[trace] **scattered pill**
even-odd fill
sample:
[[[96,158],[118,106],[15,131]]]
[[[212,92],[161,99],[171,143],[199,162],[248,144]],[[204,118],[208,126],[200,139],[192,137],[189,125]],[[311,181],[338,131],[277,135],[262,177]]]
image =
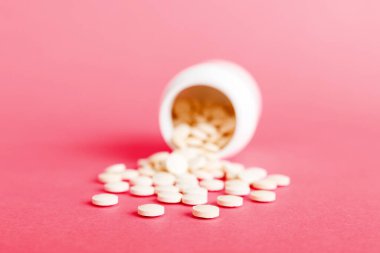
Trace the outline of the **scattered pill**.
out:
[[[138,206],[138,213],[140,216],[149,217],[156,217],[164,215],[165,211],[165,210],[164,206],[156,204],[146,204]]]
[[[126,168],[125,164],[123,164],[119,163],[121,164],[116,164],[109,166],[105,169],[105,172],[112,173],[121,173],[125,171],[126,169]]]
[[[139,177],[132,178],[130,181],[132,185],[138,185],[147,186],[151,186],[153,184],[153,180],[149,177],[145,176],[137,176]]]
[[[152,179],[154,185],[173,185],[176,179],[175,176],[169,173],[164,172],[160,172],[160,173],[155,174]]]
[[[201,194],[184,194],[182,197],[182,203],[189,205],[197,205],[206,204],[207,202],[207,195]]]
[[[201,170],[197,171],[195,171],[194,174],[198,179],[203,180],[208,179],[212,179],[213,177],[213,175],[209,172]]]
[[[186,194],[200,194],[208,196],[207,195],[208,193],[207,189],[197,186],[193,186],[191,187],[190,187],[182,189],[182,192]]]
[[[132,195],[139,196],[150,196],[154,195],[155,191],[153,187],[151,186],[139,185],[135,185],[130,188],[130,192]]]
[[[98,175],[98,180],[103,183],[108,183],[122,181],[122,177],[121,174],[115,173],[111,173],[105,172]]]
[[[129,189],[129,184],[126,182],[121,181],[117,182],[114,182],[108,183],[104,185],[104,190],[108,192],[115,193],[120,193],[127,192]]]
[[[221,195],[217,197],[217,204],[224,207],[238,207],[243,205],[243,198],[239,196],[231,195]]]
[[[205,188],[210,191],[219,191],[224,189],[224,182],[222,180],[212,179],[207,179],[200,182],[200,186],[204,187]]]
[[[200,218],[209,219],[215,218],[219,216],[219,209],[217,206],[211,205],[197,205],[192,208],[192,212],[193,216]]]
[[[266,179],[272,180],[276,182],[277,185],[281,187],[290,185],[290,177],[286,176],[287,175],[277,174],[270,174],[272,175],[268,175]]]
[[[174,192],[160,192],[162,193],[158,193],[157,198],[158,201],[166,203],[180,203],[182,199],[182,194]]]
[[[168,171],[173,174],[176,175],[186,173],[186,172],[188,169],[188,163],[185,157],[182,155],[178,153],[172,152],[174,153],[170,154],[166,161],[166,166]]]
[[[139,176],[139,174],[137,170],[133,169],[126,169],[125,171],[121,173],[121,176],[123,180],[128,180],[128,181]]]
[[[263,180],[256,181],[251,184],[253,188],[261,190],[275,190],[277,188],[277,184],[274,180],[266,179],[261,179]]]
[[[276,200],[276,193],[272,191],[262,190],[255,190],[251,192],[249,197],[250,197],[251,200],[258,202],[272,202]]]
[[[232,195],[244,196],[249,194],[250,192],[250,188],[248,184],[244,182],[241,182],[235,181],[235,183],[230,182],[226,184],[225,189],[225,193]]]
[[[265,178],[267,175],[267,171],[264,169],[256,167],[252,167],[254,168],[249,168],[241,171],[241,172],[238,173],[238,178],[248,183],[252,183],[256,181],[258,181]]]
[[[169,185],[160,185],[162,186],[157,186],[155,187],[155,191],[157,194],[160,193],[164,193],[168,192],[173,193],[179,193],[179,188],[177,186]]]
[[[113,194],[101,193],[103,194],[97,194],[92,197],[92,203],[97,206],[112,206],[118,204],[118,196]]]

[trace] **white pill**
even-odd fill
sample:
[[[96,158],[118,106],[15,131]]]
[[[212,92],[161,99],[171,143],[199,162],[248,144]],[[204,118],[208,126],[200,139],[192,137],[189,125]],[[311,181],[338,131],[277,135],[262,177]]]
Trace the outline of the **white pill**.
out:
[[[173,192],[160,192],[162,193],[158,193],[157,198],[158,201],[166,203],[180,203],[182,198],[182,194]]]
[[[225,176],[224,172],[221,170],[212,170],[214,171],[210,171],[210,172],[214,178],[221,179]]]
[[[200,182],[200,186],[204,187],[205,188],[210,191],[218,191],[223,190],[224,186],[224,182],[222,180],[212,179],[208,179]]]
[[[191,187],[183,188],[182,191],[184,194],[199,194],[206,195],[206,197],[208,193],[207,189],[197,186],[193,186]]]
[[[104,185],[104,190],[108,192],[115,193],[120,193],[127,192],[129,189],[129,184],[126,182],[121,181],[117,182],[114,182],[108,183]]]
[[[286,176],[287,175],[277,174],[270,174],[272,175],[268,175],[266,179],[272,180],[276,182],[278,186],[283,187],[281,186],[286,186],[290,185],[290,177]]]
[[[165,192],[174,193],[179,193],[179,188],[177,186],[169,185],[160,185],[162,186],[157,186],[155,187],[155,191],[157,194],[160,193],[167,193]]]
[[[137,177],[136,177],[130,180],[130,181],[132,185],[136,185],[151,186],[153,182],[153,181],[150,177],[144,176],[139,176]]]
[[[229,162],[228,161],[224,161],[223,163],[227,179],[233,179],[237,178],[238,174],[242,171],[244,170],[244,166],[242,164]]]
[[[201,194],[184,194],[182,197],[182,203],[189,205],[199,205],[207,203],[207,195]]]
[[[179,153],[176,153],[174,152],[170,154],[166,161],[166,167],[169,172],[176,175],[182,174],[187,172],[188,168],[188,163],[185,157]]]
[[[249,187],[249,184],[246,182],[238,179],[235,179],[231,180],[227,180],[225,183],[226,188],[227,186],[238,185],[244,185],[248,187]]]
[[[153,168],[149,167],[142,167],[144,168],[139,168],[138,171],[138,173],[142,176],[152,177],[153,176],[157,173],[156,172]]]
[[[105,172],[112,173],[121,173],[125,171],[126,170],[126,166],[127,165],[119,163],[121,164],[116,164],[109,166],[105,168]]]
[[[255,190],[251,192],[249,197],[250,197],[251,200],[258,202],[272,202],[276,200],[276,193],[272,191],[260,190]]]
[[[191,135],[195,137],[197,139],[202,140],[200,141],[207,139],[208,136],[207,135],[205,132],[197,128],[192,128],[191,131]]]
[[[239,172],[238,177],[239,179],[244,181],[248,183],[252,183],[256,181],[258,181],[265,178],[267,175],[267,171],[264,169],[256,167],[252,167],[254,168],[249,168]]]
[[[163,161],[167,159],[169,155],[169,152],[163,151],[162,152],[158,152],[152,155],[147,159],[152,162],[156,162]]]
[[[130,180],[139,176],[139,174],[137,170],[133,169],[127,169],[127,170],[121,173],[121,176],[123,180]]]
[[[176,126],[173,132],[173,134],[172,141],[175,147],[176,146],[178,148],[182,148],[186,147],[186,143],[185,141],[188,136],[189,136],[190,132],[190,127],[186,124],[183,124]]]
[[[208,219],[215,218],[219,216],[219,209],[217,206],[211,205],[197,205],[192,208],[192,212],[193,216],[200,218]]]
[[[181,154],[182,155],[188,160],[194,159],[195,158],[201,154],[201,151],[197,148],[187,147],[176,151],[176,152]]]
[[[198,170],[204,168],[206,166],[207,162],[207,158],[204,156],[199,155],[199,156],[196,157],[189,160],[189,167],[192,169]]]
[[[139,196],[150,196],[154,195],[155,189],[154,191],[154,187],[150,186],[139,185],[135,185],[130,188],[130,192],[132,195]]]
[[[213,176],[210,172],[202,170],[197,170],[199,171],[196,171],[193,173],[198,179],[203,180],[208,179],[212,179],[213,177]]]
[[[146,204],[138,206],[138,214],[142,216],[149,217],[155,217],[163,215],[165,213],[165,209],[164,206],[156,204]]]
[[[114,182],[122,181],[122,177],[121,174],[117,173],[109,173],[105,172],[98,175],[98,180],[103,183],[107,183]]]
[[[251,184],[253,188],[261,190],[275,190],[277,187],[277,185],[275,181],[268,179],[264,179],[254,182]]]
[[[220,147],[217,145],[213,143],[209,142],[205,143],[202,147],[206,150],[211,152],[215,152],[219,151]]]
[[[92,202],[94,205],[101,206],[109,206],[116,205],[118,202],[118,196],[113,194],[110,194],[105,193],[101,194],[97,194],[92,197]]]
[[[198,180],[195,175],[190,174],[186,173],[184,174],[178,175],[176,179],[176,183],[179,184],[187,184],[198,185]]]
[[[237,183],[231,183],[226,184],[225,191],[228,194],[233,195],[244,196],[249,194],[250,190],[250,188],[248,184],[243,182],[238,183],[238,181],[235,182]]]
[[[196,127],[200,130],[204,132],[209,135],[217,134],[217,132],[216,128],[212,125],[208,123],[198,123]]]
[[[155,174],[152,179],[153,179],[153,184],[156,185],[173,185],[176,179],[174,175],[173,175],[169,173],[161,172],[156,174]]]
[[[198,139],[194,137],[189,137],[186,139],[186,143],[188,146],[199,147],[203,144],[202,140]]]
[[[199,188],[199,184],[198,183],[194,184],[196,183],[182,183],[180,184],[176,184],[176,185],[182,193],[183,192],[187,189],[190,188]]]
[[[231,195],[222,195],[217,197],[217,201],[218,205],[226,207],[238,207],[243,205],[243,198],[239,196]]]

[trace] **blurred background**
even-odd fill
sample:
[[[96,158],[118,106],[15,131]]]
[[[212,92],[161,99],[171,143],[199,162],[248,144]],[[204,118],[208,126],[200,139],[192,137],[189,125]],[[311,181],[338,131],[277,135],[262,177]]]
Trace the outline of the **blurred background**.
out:
[[[66,245],[62,239],[72,239],[70,223],[54,216],[57,209],[67,213],[67,217],[88,215],[88,207],[75,207],[78,189],[82,191],[82,200],[93,194],[93,182],[89,182],[101,168],[111,163],[122,161],[134,166],[136,159],[167,148],[161,138],[158,126],[158,109],[163,89],[170,78],[183,68],[208,59],[226,59],[240,64],[251,72],[262,89],[264,108],[258,130],[250,146],[234,159],[242,162],[267,166],[271,171],[289,173],[297,182],[285,201],[293,206],[284,211],[288,218],[284,224],[260,224],[268,229],[284,225],[288,230],[275,232],[274,238],[283,242],[277,246],[294,252],[287,234],[299,240],[298,250],[314,249],[328,251],[331,245],[347,252],[365,245],[367,252],[379,250],[378,233],[380,219],[375,210],[380,206],[378,199],[380,188],[376,180],[379,176],[380,102],[380,2],[372,0],[264,1],[249,0],[235,1],[153,1],[89,0],[45,1],[1,0],[0,5],[0,172],[3,179],[0,189],[6,197],[0,203],[3,235],[0,246],[15,252],[14,244],[40,252],[47,249],[91,249],[90,235],[83,244]],[[42,212],[54,222],[39,224],[39,211],[24,218],[23,209],[39,210],[40,206],[26,201],[33,194],[40,194],[41,200],[56,203]],[[249,246],[243,243],[236,249],[270,249],[270,240]],[[64,236],[52,225],[66,223]],[[297,198],[305,199],[306,195],[313,197],[299,208]],[[48,232],[52,235],[44,240],[32,235]],[[299,228],[305,224],[318,224],[319,229]],[[32,225],[21,231],[22,221]],[[296,218],[298,210],[308,216]],[[73,214],[64,209],[74,205]],[[105,249],[107,245],[98,245],[97,250]],[[201,244],[207,252],[211,245]],[[14,192],[16,186],[26,190]],[[351,189],[354,184],[361,190]],[[115,242],[114,247],[124,248]]]

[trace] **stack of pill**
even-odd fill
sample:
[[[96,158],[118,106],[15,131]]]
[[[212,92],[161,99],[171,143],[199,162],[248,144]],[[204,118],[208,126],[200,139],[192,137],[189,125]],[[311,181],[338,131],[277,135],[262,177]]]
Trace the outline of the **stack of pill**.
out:
[[[98,175],[98,180],[104,184],[104,189],[107,193],[93,195],[92,204],[99,206],[111,206],[118,203],[118,194],[128,192],[135,196],[155,196],[159,202],[166,204],[181,203],[192,207],[192,213],[195,217],[207,219],[219,217],[219,208],[213,205],[209,205],[208,192],[225,192],[217,197],[217,202],[219,206],[232,208],[242,206],[246,196],[254,202],[272,202],[276,200],[276,188],[290,185],[290,179],[287,175],[275,174],[268,174],[265,169],[258,167],[246,167],[242,164],[220,159],[217,155],[218,151],[226,145],[232,136],[235,128],[234,112],[229,106],[198,100],[183,98],[175,103],[173,110],[173,121],[174,127],[172,143],[175,148],[174,152],[158,152],[147,158],[138,160],[138,169],[127,168],[124,164],[117,164],[107,167],[104,172]],[[166,212],[163,205],[148,203],[137,207],[137,213],[142,216],[149,217],[161,216]]]

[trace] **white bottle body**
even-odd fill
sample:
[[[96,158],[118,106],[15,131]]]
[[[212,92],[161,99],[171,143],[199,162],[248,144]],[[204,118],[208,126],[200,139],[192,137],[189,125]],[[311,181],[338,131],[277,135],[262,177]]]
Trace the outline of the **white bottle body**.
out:
[[[235,155],[247,145],[253,136],[258,124],[261,112],[262,103],[260,90],[256,82],[248,72],[237,64],[231,62],[219,60],[215,60],[194,65],[178,73],[169,83],[163,94],[159,115],[159,123],[162,136],[167,144],[172,147],[171,141],[173,130],[172,108],[177,95],[182,91],[193,86],[203,85],[209,86],[222,92],[230,101],[235,112],[236,125],[235,130],[229,143],[218,152],[219,157],[229,157]]]

